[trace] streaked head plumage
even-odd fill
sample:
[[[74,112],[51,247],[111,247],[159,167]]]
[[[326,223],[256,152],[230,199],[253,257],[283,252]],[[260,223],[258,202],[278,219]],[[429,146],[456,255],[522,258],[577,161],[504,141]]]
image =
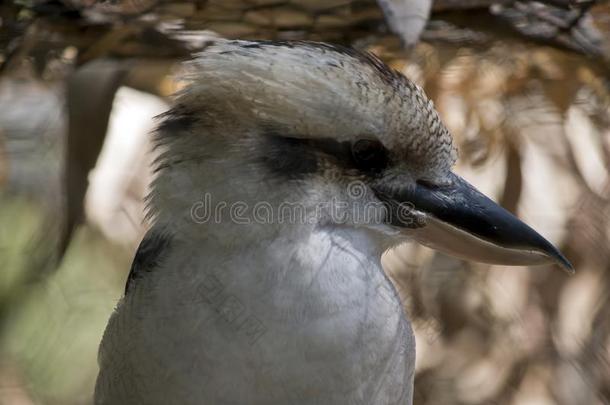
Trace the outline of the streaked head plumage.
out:
[[[188,64],[186,78],[190,85],[179,97],[178,104],[188,105],[190,109],[200,109],[202,113],[215,115],[214,119],[225,116],[227,131],[239,133],[246,131],[268,131],[295,138],[331,138],[338,141],[354,142],[360,139],[378,140],[385,146],[394,160],[407,165],[415,177],[425,177],[431,180],[443,177],[455,162],[456,153],[450,134],[441,121],[432,103],[418,86],[371,54],[336,45],[307,42],[245,41],[219,41],[209,47]]]

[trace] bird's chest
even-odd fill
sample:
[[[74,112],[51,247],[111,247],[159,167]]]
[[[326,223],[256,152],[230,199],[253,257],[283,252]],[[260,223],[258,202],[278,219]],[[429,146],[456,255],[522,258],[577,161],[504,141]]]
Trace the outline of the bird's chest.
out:
[[[389,404],[408,396],[412,377],[414,346],[413,336],[394,291],[376,261],[360,253],[344,249],[316,251],[310,250],[266,254],[244,251],[238,258],[216,257],[207,252],[204,262],[198,255],[171,261],[175,267],[163,273],[143,299],[147,307],[132,308],[140,332],[136,340],[147,341],[147,356],[154,358],[165,381],[172,381],[172,387],[188,387],[183,403],[191,403],[189,398],[205,398],[213,403],[283,404],[346,403]],[[123,305],[137,305],[137,293]]]

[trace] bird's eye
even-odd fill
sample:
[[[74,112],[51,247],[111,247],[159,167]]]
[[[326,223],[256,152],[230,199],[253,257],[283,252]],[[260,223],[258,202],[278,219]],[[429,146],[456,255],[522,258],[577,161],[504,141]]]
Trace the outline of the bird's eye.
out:
[[[363,139],[355,142],[351,148],[353,159],[358,169],[365,171],[378,171],[384,169],[388,163],[388,157],[386,148],[379,141]]]

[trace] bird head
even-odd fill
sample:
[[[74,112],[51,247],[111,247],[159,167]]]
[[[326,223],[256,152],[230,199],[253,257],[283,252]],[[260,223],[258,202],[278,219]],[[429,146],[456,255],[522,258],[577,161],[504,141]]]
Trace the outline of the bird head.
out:
[[[236,187],[241,191],[265,189],[264,195],[276,195],[283,189],[282,198],[295,197],[312,202],[331,201],[347,204],[339,220],[327,211],[316,217],[319,225],[331,223],[370,229],[397,240],[406,236],[443,252],[470,260],[509,265],[529,265],[555,262],[569,271],[572,266],[553,245],[527,225],[485,196],[451,170],[457,156],[451,135],[422,89],[372,55],[340,46],[310,42],[220,41],[201,52],[187,67],[187,85],[160,126],[158,143],[171,145],[161,162],[171,167],[186,161],[242,161],[240,176],[250,176],[251,182]],[[231,176],[224,167],[217,175]]]

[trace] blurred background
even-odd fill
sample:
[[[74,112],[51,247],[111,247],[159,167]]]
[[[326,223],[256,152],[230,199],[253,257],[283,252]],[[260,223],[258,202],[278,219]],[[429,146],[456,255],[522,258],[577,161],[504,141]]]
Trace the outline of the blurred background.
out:
[[[133,254],[146,228],[142,200],[151,177],[149,135],[155,124],[152,118],[166,109],[172,93],[180,88],[180,62],[218,37],[257,39],[313,39],[346,44],[373,52],[421,86],[434,101],[461,150],[457,171],[488,195],[525,220],[564,251],[578,272],[570,277],[554,266],[529,268],[493,266],[463,262],[415,245],[404,245],[386,254],[383,260],[415,325],[417,348],[416,405],[492,404],[579,405],[610,404],[610,17],[610,3],[602,1],[572,0],[521,1],[491,0],[201,0],[193,2],[160,0],[16,0],[0,3],[0,405],[61,404],[90,404],[97,370],[97,347],[107,320],[122,292]]]

